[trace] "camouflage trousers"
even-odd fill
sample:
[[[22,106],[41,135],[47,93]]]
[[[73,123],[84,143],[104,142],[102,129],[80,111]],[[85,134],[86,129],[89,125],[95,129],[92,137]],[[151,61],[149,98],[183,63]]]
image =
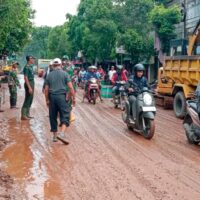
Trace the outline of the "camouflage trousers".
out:
[[[9,86],[10,98],[10,105],[11,109],[12,107],[16,107],[17,99],[17,87],[12,85]]]

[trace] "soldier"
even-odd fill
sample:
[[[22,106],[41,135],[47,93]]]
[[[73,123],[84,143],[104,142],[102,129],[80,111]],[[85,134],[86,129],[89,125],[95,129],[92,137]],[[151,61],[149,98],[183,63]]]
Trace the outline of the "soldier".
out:
[[[17,98],[17,87],[21,88],[21,86],[17,77],[17,70],[19,63],[17,62],[13,62],[12,67],[12,71],[9,72],[8,79],[8,83],[10,95],[10,108],[12,109],[16,109],[17,107],[16,108]]]
[[[30,108],[32,104],[34,92],[34,72],[33,68],[35,59],[33,56],[26,56],[27,63],[23,70],[25,83],[24,82],[25,94],[25,98],[23,106],[21,112],[21,119],[23,120],[27,120],[32,118],[34,118],[30,116]]]

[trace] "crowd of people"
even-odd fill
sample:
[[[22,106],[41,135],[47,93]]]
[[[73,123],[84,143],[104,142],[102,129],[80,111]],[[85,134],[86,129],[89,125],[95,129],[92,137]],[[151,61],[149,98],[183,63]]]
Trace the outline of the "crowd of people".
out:
[[[124,81],[128,84],[128,79],[132,79],[139,87],[148,86],[147,80],[144,76],[145,67],[142,64],[136,65],[134,73],[136,75],[132,75],[121,65],[111,66],[108,72],[104,70],[100,64],[97,68],[96,66],[91,66],[86,69],[82,66],[80,69],[73,66],[66,56],[63,56],[62,59],[56,58],[49,63],[49,66],[44,76],[44,82],[43,86],[42,91],[45,95],[46,103],[48,107],[49,111],[49,118],[51,129],[52,134],[53,132],[53,141],[55,142],[59,139],[63,142],[67,144],[68,142],[65,135],[66,128],[70,125],[70,119],[72,108],[76,104],[76,100],[75,96],[77,87],[82,85],[84,90],[83,99],[87,94],[89,82],[90,78],[95,78],[98,82],[100,89],[101,87],[101,82],[105,81],[109,84],[113,85],[113,91],[112,89],[113,96],[118,94],[119,90],[117,83],[117,81]],[[30,114],[30,109],[33,101],[35,84],[34,77],[34,72],[35,58],[32,56],[26,56],[27,63],[23,69],[24,79],[25,98],[23,105],[21,109],[21,120],[28,120],[34,118]],[[10,109],[17,109],[17,87],[21,88],[20,82],[17,77],[17,70],[19,63],[14,61],[12,64],[12,69],[9,73],[8,78],[8,82],[10,94]],[[130,104],[133,105],[135,100],[134,89],[129,86],[127,89],[129,98]],[[132,114],[134,119],[134,108],[132,105]],[[99,95],[101,101],[103,101],[101,97],[101,91]],[[58,131],[58,126],[60,126],[60,131]],[[58,125],[58,117],[60,122]]]

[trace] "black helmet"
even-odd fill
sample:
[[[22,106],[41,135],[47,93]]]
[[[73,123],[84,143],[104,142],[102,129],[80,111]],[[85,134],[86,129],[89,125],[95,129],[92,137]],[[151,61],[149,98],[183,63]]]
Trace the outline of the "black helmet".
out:
[[[139,63],[140,64],[136,64],[134,67],[134,70],[135,72],[140,71],[145,71],[145,68],[143,64]]]

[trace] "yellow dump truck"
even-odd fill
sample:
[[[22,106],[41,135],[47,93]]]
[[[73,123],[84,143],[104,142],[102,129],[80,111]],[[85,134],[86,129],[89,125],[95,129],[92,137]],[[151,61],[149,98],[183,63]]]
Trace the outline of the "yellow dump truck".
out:
[[[199,42],[200,36],[200,20],[195,29],[193,35],[189,39],[189,43],[184,46],[184,45],[173,47],[171,47],[171,52],[183,52],[184,47],[187,49],[186,54],[188,55],[173,55],[166,57],[164,63],[163,67],[159,69],[158,76],[157,95],[156,93],[157,98],[161,104],[167,108],[173,105],[173,107],[175,114],[178,118],[183,118],[186,113],[186,100],[193,98],[197,85],[200,80],[200,46]]]

